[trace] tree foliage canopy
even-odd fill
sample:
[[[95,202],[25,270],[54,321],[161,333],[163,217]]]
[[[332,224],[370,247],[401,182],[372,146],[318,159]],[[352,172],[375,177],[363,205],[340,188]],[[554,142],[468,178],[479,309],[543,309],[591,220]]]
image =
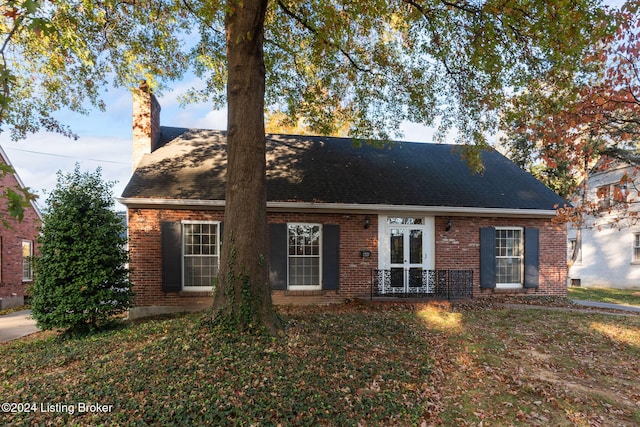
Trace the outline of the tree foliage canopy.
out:
[[[112,184],[102,181],[100,170],[82,173],[77,164],[75,171],[69,174],[58,173],[58,183],[47,199],[47,209],[44,215],[42,231],[38,240],[40,254],[36,259],[36,277],[32,292],[32,310],[39,327],[44,329],[65,328],[78,330],[99,327],[109,320],[112,315],[120,313],[129,308],[132,298],[131,286],[128,277],[125,227],[120,217],[113,211]]]
[[[515,161],[531,170],[563,196],[573,199],[574,207],[564,210],[563,220],[571,221],[579,228],[591,226],[587,220],[606,215],[613,226],[619,224],[622,219],[636,216],[628,208],[633,200],[640,200],[637,187],[624,202],[604,205],[592,197],[598,193],[588,188],[590,172],[604,171],[619,161],[638,166],[640,133],[640,1],[630,0],[615,15],[616,33],[598,38],[582,61],[580,72],[568,75],[568,84],[558,86],[552,81],[539,81],[531,90],[514,96],[504,118],[504,124],[507,131],[505,141]],[[631,174],[622,174],[620,187],[631,190],[635,180]]]
[[[604,156],[632,162],[637,158],[637,145],[640,134],[640,80],[639,76],[640,56],[640,14],[638,10],[640,2],[632,0],[627,2],[615,16],[616,33],[598,38],[584,58],[578,73],[569,74],[565,84],[557,86],[554,81],[540,81],[531,86],[531,90],[513,96],[503,122],[508,135],[505,140],[515,160],[524,165],[541,167],[552,185],[558,185],[562,195],[569,196],[583,180],[585,174]]]
[[[351,123],[350,135],[385,139],[405,120],[439,127],[441,136],[454,127],[461,142],[483,142],[485,133],[494,129],[508,94],[528,86],[531,81],[558,81],[582,62],[586,47],[608,31],[606,15],[596,1],[452,1],[380,0],[361,2],[326,0],[302,2],[279,0],[270,2],[265,19],[266,106],[281,111],[294,119],[303,118],[316,133],[332,133],[334,123]],[[225,14],[229,8],[225,1],[200,2],[163,0],[129,2],[115,1],[98,2],[74,0],[44,2],[3,0],[1,28],[5,43],[0,53],[4,88],[0,121],[17,139],[40,128],[71,134],[71,130],[55,120],[55,110],[64,107],[84,112],[88,102],[103,109],[99,91],[110,83],[130,88],[143,77],[158,89],[191,69],[203,84],[189,91],[183,100],[208,100],[218,107],[224,105],[227,76],[225,65]]]

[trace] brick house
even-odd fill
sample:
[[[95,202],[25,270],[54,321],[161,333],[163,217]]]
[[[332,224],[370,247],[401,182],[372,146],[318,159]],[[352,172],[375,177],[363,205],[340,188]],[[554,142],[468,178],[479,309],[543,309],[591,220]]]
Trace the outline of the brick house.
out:
[[[24,212],[24,217],[22,221],[18,221],[9,217],[5,199],[0,199],[0,214],[3,220],[7,221],[8,227],[0,225],[0,309],[8,308],[23,305],[25,301],[25,294],[28,294],[28,286],[33,280],[32,258],[34,254],[35,242],[41,223],[41,215],[35,203],[30,203]],[[9,188],[16,189],[25,187],[16,173],[6,175],[0,179],[0,191],[4,192]],[[12,166],[4,150],[0,147],[0,161],[7,165]]]
[[[357,148],[350,139],[281,135],[267,135],[267,205],[269,228],[269,272],[274,303],[329,303],[357,297],[438,294],[444,286],[463,283],[474,298],[508,292],[566,296],[566,227],[552,223],[556,207],[566,202],[495,150],[483,151],[484,173],[472,174],[456,146],[400,142],[377,148],[366,145]],[[134,96],[133,174],[119,201],[127,206],[132,276],[136,298],[131,317],[206,306],[211,302],[212,284],[217,272],[223,224],[226,157],[224,132],[159,126],[160,107],[155,97],[140,89]]]

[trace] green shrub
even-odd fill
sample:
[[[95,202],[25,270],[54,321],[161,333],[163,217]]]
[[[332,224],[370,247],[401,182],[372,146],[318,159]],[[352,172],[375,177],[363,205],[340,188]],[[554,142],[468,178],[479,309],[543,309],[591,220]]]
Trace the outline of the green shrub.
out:
[[[77,164],[74,172],[66,175],[59,171],[56,187],[47,198],[42,230],[38,240],[40,253],[35,260],[36,276],[32,291],[32,313],[39,327],[43,329],[61,328],[75,331],[95,329],[103,325],[115,315],[128,309],[132,300],[131,285],[128,278],[125,227],[122,221],[113,210],[112,184],[102,181],[100,168],[93,173],[87,172],[81,173]]]

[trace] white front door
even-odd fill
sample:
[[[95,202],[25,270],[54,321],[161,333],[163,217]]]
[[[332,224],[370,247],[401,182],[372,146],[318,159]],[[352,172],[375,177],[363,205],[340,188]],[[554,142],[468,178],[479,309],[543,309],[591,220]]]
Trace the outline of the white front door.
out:
[[[422,279],[424,270],[434,269],[434,233],[432,217],[398,216],[379,216],[380,231],[379,242],[381,243],[379,265],[381,269],[390,270],[390,280],[391,292],[415,292],[416,288],[423,287]]]

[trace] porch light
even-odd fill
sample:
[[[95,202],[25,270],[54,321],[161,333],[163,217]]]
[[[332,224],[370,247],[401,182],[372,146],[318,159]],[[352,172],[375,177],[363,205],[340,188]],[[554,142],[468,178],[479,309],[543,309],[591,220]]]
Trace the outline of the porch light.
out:
[[[452,226],[452,221],[453,220],[449,219],[447,224],[445,228],[445,232],[446,230],[447,232],[451,230]]]
[[[364,229],[368,229],[370,226],[370,224],[371,222],[369,217],[366,217],[364,221]]]

